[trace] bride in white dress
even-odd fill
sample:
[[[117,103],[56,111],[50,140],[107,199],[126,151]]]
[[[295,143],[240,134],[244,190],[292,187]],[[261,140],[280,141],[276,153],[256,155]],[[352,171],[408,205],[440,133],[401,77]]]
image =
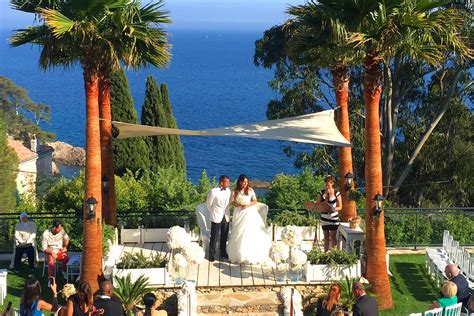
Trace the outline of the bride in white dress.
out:
[[[242,174],[238,178],[235,190],[232,192],[231,201],[235,208],[233,214],[231,234],[227,246],[227,252],[229,257],[229,261],[234,263],[263,264],[269,260],[269,252],[271,245],[271,239],[269,235],[263,218],[256,206],[257,200],[254,190],[248,186],[249,181],[246,175]]]

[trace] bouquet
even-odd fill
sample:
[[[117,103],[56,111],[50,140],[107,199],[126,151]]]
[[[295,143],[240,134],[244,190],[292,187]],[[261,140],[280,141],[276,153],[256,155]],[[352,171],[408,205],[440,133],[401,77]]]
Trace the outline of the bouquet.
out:
[[[274,263],[282,263],[288,259],[289,255],[289,248],[286,244],[278,242],[273,242],[270,251],[270,257]]]
[[[296,267],[302,267],[307,261],[307,255],[303,252],[299,250],[293,250],[290,264]]]
[[[247,203],[244,197],[244,195],[243,197],[240,193],[236,198],[235,202],[238,204],[243,205],[241,206],[245,206]]]
[[[167,243],[169,248],[172,249],[185,248],[191,241],[191,236],[187,233],[185,229],[179,226],[173,226],[168,230],[167,235]]]
[[[290,247],[294,247],[300,245],[302,242],[302,237],[300,233],[296,230],[296,227],[292,226],[287,226],[282,230],[281,237],[283,242]]]
[[[199,264],[204,260],[205,254],[203,248],[196,243],[189,243],[183,250],[183,254],[185,258],[186,258],[188,262]]]
[[[180,254],[176,254],[173,258],[173,263],[175,267],[179,269],[180,268],[186,268],[188,263],[184,255]]]

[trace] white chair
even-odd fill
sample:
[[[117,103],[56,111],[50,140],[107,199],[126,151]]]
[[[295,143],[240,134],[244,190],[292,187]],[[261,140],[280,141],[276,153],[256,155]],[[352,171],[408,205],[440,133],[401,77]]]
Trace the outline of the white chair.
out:
[[[7,281],[8,271],[5,269],[0,269],[0,305],[3,305],[3,301],[5,298],[7,294]]]
[[[408,315],[410,316],[423,316],[423,313],[419,312],[421,313],[412,313]]]
[[[443,314],[443,307],[438,307],[440,308],[437,308],[430,310],[424,312],[424,315],[427,316],[442,316]]]
[[[196,208],[196,214],[197,220],[200,230],[200,239],[202,243],[202,246],[204,250],[206,255],[208,254],[210,238],[211,228],[211,222],[210,213],[205,203],[201,203],[203,204],[199,204]]]
[[[444,308],[444,312],[443,315],[446,316],[459,316],[461,315],[462,303],[457,303],[459,304],[452,305]]]

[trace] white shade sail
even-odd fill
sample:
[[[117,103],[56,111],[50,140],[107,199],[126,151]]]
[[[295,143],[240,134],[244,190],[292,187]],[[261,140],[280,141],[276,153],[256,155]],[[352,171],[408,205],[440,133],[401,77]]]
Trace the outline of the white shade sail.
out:
[[[172,135],[205,136],[229,136],[268,139],[317,144],[350,147],[350,143],[339,131],[334,120],[334,110],[327,110],[321,112],[288,118],[275,120],[271,120],[257,123],[210,129],[196,131],[149,126],[112,121],[113,124],[119,131],[118,139],[147,136]]]

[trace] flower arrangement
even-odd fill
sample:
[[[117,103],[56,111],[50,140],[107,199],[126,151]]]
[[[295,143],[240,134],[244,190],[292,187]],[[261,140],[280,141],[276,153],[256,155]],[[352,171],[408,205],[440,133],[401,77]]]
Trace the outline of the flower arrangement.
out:
[[[76,290],[74,284],[72,284],[68,283],[64,285],[61,291],[61,294],[64,300],[67,301],[70,296],[76,294]]]
[[[279,242],[273,242],[270,251],[270,257],[274,263],[282,263],[286,261],[288,259],[289,255],[289,248],[286,244]]]
[[[191,263],[194,263],[199,264],[203,261],[205,257],[205,253],[203,249],[199,244],[195,243],[190,243],[184,248],[183,249],[183,254],[187,261]]]
[[[188,266],[188,261],[187,261],[185,256],[179,253],[173,257],[173,264],[174,264],[176,268],[186,268],[187,264]]]
[[[293,266],[297,267],[301,267],[306,264],[307,260],[307,256],[303,251],[299,250],[293,250],[292,253],[292,255],[290,259],[290,264]]]
[[[357,216],[353,218],[349,221],[350,227],[352,229],[359,229],[360,227],[361,220],[362,220],[360,216]]]
[[[167,243],[169,248],[172,249],[176,249],[185,248],[191,241],[191,236],[187,233],[185,229],[179,226],[173,226],[168,230],[167,235]]]
[[[302,242],[302,237],[300,233],[296,230],[296,227],[292,226],[287,226],[282,230],[281,237],[283,242],[290,247],[294,247],[300,245]]]

